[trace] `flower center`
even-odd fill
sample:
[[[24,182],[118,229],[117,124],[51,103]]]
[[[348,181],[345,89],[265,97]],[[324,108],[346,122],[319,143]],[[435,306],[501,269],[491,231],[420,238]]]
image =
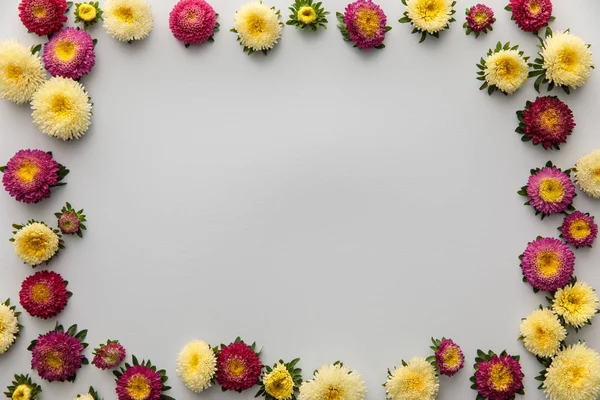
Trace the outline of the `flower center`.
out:
[[[566,71],[571,72],[575,70],[579,64],[579,59],[577,51],[569,47],[565,46],[559,53],[559,58],[558,56],[560,68]]]
[[[82,4],[79,8],[79,17],[83,20],[87,22],[89,22],[95,19],[97,15],[96,8],[93,6],[89,4]]]
[[[343,394],[341,389],[339,387],[335,386],[329,386],[327,390],[324,395],[323,400],[340,400],[343,398]]]
[[[562,185],[557,179],[553,178],[550,178],[543,180],[538,191],[540,196],[545,202],[550,203],[557,203],[562,201],[564,194],[564,190]]]
[[[268,394],[269,394],[277,399],[285,399],[291,397],[293,390],[293,382],[291,376],[287,371],[279,370],[272,373],[265,384],[265,388]]]
[[[43,256],[45,253],[48,246],[48,239],[45,235],[41,235],[33,233],[27,237],[24,242],[25,246],[24,247],[26,252],[37,257]]]
[[[32,162],[26,161],[20,166],[16,172],[16,174],[21,182],[24,184],[28,184],[34,180],[39,170],[38,166]]]
[[[66,62],[71,61],[74,57],[76,53],[76,48],[75,43],[69,40],[60,40],[57,44],[55,48],[55,56],[61,60],[61,61]]]
[[[453,347],[452,348],[448,348],[444,353],[442,357],[443,361],[444,364],[452,368],[456,367],[460,364],[458,349],[457,349]]]
[[[505,391],[512,385],[513,381],[511,370],[503,364],[496,364],[492,366],[490,374],[490,382],[493,388],[497,391]]]
[[[198,17],[198,16],[195,10],[190,10],[186,12],[185,17],[185,18],[188,23],[193,23],[197,21]]]
[[[510,81],[515,79],[519,74],[520,70],[520,66],[515,59],[507,55],[508,56],[502,57],[498,60],[496,66],[496,70],[498,75],[504,80],[508,80]]]
[[[579,386],[580,382],[585,381],[585,379],[588,375],[586,371],[586,366],[572,365],[565,373],[566,377],[570,384],[575,387]]]
[[[24,384],[20,384],[13,393],[12,398],[12,400],[29,400],[31,397],[31,393],[32,391],[30,387]]]
[[[43,18],[47,15],[47,11],[46,7],[42,4],[37,3],[33,5],[32,10],[32,14],[37,18]]]
[[[131,378],[128,383],[126,389],[127,393],[132,399],[137,400],[143,400],[147,398],[151,393],[151,387],[148,381],[144,376],[140,375],[136,375]]]
[[[119,6],[115,11],[115,16],[121,21],[129,24],[134,22],[134,12],[132,8],[128,6]]]
[[[536,0],[532,0],[534,1],[530,1],[528,5],[529,7],[530,12],[535,15],[537,15],[541,10],[541,4]]]
[[[49,301],[51,297],[51,292],[49,288],[46,284],[42,283],[38,283],[33,286],[32,291],[32,296],[33,300],[37,303],[45,303]]]
[[[425,383],[422,376],[418,374],[414,373],[407,378],[407,392],[410,393],[417,393],[422,391]]]
[[[55,370],[62,371],[63,367],[63,361],[60,353],[56,351],[52,351],[48,353],[47,353],[45,357],[45,362],[51,369]]]
[[[550,277],[556,275],[561,265],[560,260],[557,254],[553,252],[548,251],[538,253],[536,260],[537,267],[540,274],[545,277]]]
[[[474,14],[473,19],[478,25],[481,25],[487,22],[487,14],[483,11],[479,11]]]
[[[362,9],[357,12],[355,23],[358,27],[363,35],[367,37],[370,37],[376,34],[379,30],[379,16],[376,11],[369,9]]]
[[[231,375],[235,378],[237,378],[241,376],[245,373],[246,369],[245,364],[240,360],[236,358],[234,358],[229,361],[227,365],[227,369],[230,375]]]
[[[112,365],[118,362],[120,357],[118,350],[113,348],[109,348],[106,352],[102,358],[109,364]]]
[[[426,0],[417,5],[417,9],[418,13],[421,17],[421,18],[427,22],[437,19],[440,14],[444,12],[445,8],[445,4],[444,4],[443,0]]]
[[[301,22],[305,24],[309,24],[315,21],[317,17],[316,13],[312,7],[308,6],[301,7],[298,13],[298,18]]]
[[[583,302],[580,296],[574,293],[570,293],[564,297],[560,303],[561,307],[567,310],[570,314],[574,314],[579,312],[579,309]]]
[[[573,222],[569,228],[570,235],[577,239],[584,239],[588,237],[591,233],[591,230],[589,225],[586,221],[582,220],[578,220]]]
[[[548,131],[554,132],[558,130],[561,121],[559,113],[554,109],[550,108],[542,112],[540,116],[540,124]]]
[[[23,68],[18,65],[11,63],[9,63],[5,71],[5,73],[8,79],[12,80],[13,82],[17,82],[21,80],[23,76]]]
[[[247,22],[250,35],[255,36],[261,35],[266,29],[266,24],[264,19],[257,15],[253,15],[248,18],[248,22]]]
[[[55,95],[51,102],[51,109],[53,113],[57,116],[61,118],[65,118],[69,116],[72,110],[72,106],[70,101],[66,96],[60,95]]]

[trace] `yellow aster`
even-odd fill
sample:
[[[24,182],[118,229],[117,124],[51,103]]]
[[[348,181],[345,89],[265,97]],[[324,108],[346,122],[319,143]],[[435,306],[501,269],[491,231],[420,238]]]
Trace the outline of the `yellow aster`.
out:
[[[600,198],[600,149],[598,149],[580,158],[575,165],[575,182],[579,185],[580,189],[588,195],[594,198]]]
[[[90,4],[81,4],[77,9],[78,15],[80,19],[86,22],[89,22],[94,20],[97,16],[97,14],[96,7]]]
[[[111,36],[120,41],[130,42],[136,40],[141,40],[148,37],[153,28],[153,19],[150,4],[145,0],[107,0],[104,4],[104,26],[106,30]]]
[[[91,116],[92,106],[87,93],[82,85],[74,80],[60,77],[54,77],[47,81],[35,94],[32,100],[33,120],[39,130],[49,136],[64,140],[78,139],[86,133],[91,124],[90,120]]]
[[[447,28],[452,18],[453,10],[453,0],[407,0],[407,16],[415,28],[432,34],[443,30]]]
[[[568,86],[574,88],[583,86],[589,77],[593,68],[593,59],[591,51],[586,43],[580,38],[568,32],[554,32],[551,37],[547,37],[544,42],[543,47],[540,54],[543,60],[543,68],[546,72],[546,78],[557,85]]]
[[[15,233],[14,238],[14,249],[16,254],[23,262],[32,266],[36,266],[51,259],[59,251],[60,238],[57,233],[44,224],[37,222],[33,222],[24,226]]]
[[[577,282],[556,291],[552,305],[553,311],[564,319],[566,323],[576,328],[580,328],[589,321],[597,313],[600,301],[596,291],[585,282]]]
[[[567,333],[565,329],[561,324],[557,316],[550,309],[540,309],[535,311],[522,321],[520,328],[520,332],[525,348],[533,354],[540,357],[552,357],[560,348],[561,342],[565,340]]]
[[[312,380],[305,382],[301,385],[298,400],[363,400],[366,396],[366,389],[365,384],[360,375],[346,367],[338,364],[332,365],[325,365],[315,372]]]
[[[297,14],[297,17],[298,21],[304,24],[310,24],[314,22],[317,18],[317,14],[312,6],[305,6],[300,8]]]
[[[600,354],[583,343],[578,343],[567,348],[561,351],[554,357],[550,366],[546,372],[543,384],[543,390],[549,400],[596,400],[600,394]]]
[[[32,390],[28,385],[22,384],[15,389],[15,390],[12,395],[12,400],[31,400],[32,394]]]
[[[33,55],[30,49],[15,40],[9,40],[5,41],[0,41],[0,97],[18,104],[28,103],[33,95],[43,83],[46,77],[44,68],[41,61],[39,54]]]
[[[4,304],[0,304],[0,354],[3,354],[12,346],[16,339],[17,335],[19,331],[18,319],[13,310],[8,306]]]
[[[396,368],[393,373],[389,376],[385,386],[388,400],[432,400],[436,399],[439,392],[439,379],[434,368],[425,358],[417,357],[413,357],[406,365]]]
[[[294,392],[294,381],[289,371],[283,363],[278,363],[271,372],[264,375],[262,379],[265,390],[266,393],[277,400],[281,400],[290,399]]]
[[[488,56],[486,60],[484,73],[486,82],[491,86],[495,86],[499,89],[507,94],[511,94],[518,90],[526,81],[528,77],[528,63],[518,50],[501,50]]]
[[[234,28],[237,33],[241,45],[253,51],[266,51],[272,49],[281,37],[283,27],[279,20],[279,16],[275,10],[259,2],[253,2],[243,5],[236,13],[234,19]]]
[[[211,382],[215,374],[216,368],[216,358],[214,353],[208,344],[203,341],[195,340],[185,345],[179,354],[177,362],[177,374],[187,388],[196,393],[201,392],[211,386]]]

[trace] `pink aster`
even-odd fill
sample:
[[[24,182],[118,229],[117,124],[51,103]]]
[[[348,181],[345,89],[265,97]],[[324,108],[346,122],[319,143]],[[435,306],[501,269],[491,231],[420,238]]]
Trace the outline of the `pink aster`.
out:
[[[560,229],[563,238],[568,244],[577,248],[588,246],[591,246],[595,240],[598,234],[598,227],[594,220],[594,218],[588,214],[578,211],[576,211],[566,216]]]
[[[68,27],[56,33],[44,47],[43,60],[46,68],[52,76],[60,76],[76,80],[90,72],[95,64],[95,56],[93,38],[86,32],[78,28]]]
[[[112,341],[108,340],[107,344],[101,344],[100,347],[94,350],[94,357],[92,363],[98,368],[102,370],[110,369],[114,369],[124,361],[126,357],[126,351],[124,347],[116,341]]]
[[[464,365],[464,356],[460,347],[450,339],[443,339],[435,352],[435,357],[439,370],[442,375],[451,376],[455,375]]]
[[[169,22],[170,28],[175,38],[187,45],[203,43],[213,36],[217,21],[216,13],[210,4],[203,0],[181,0],[175,5],[170,14]]]
[[[477,33],[483,32],[487,32],[495,21],[496,21],[493,10],[489,7],[485,5],[481,4],[477,4],[469,9],[468,13],[466,17],[467,27],[472,31]]]
[[[78,369],[81,368],[85,356],[83,354],[84,346],[79,339],[71,336],[67,333],[54,330],[38,337],[37,341],[33,345],[31,349],[32,353],[32,369],[35,369],[40,377],[50,382],[59,381],[70,381],[74,380]]]
[[[248,389],[257,383],[261,374],[263,365],[258,356],[252,348],[243,342],[235,342],[222,348],[217,357],[217,368],[216,379],[223,389],[228,390],[242,391]]]
[[[2,181],[6,191],[18,201],[26,203],[36,203],[51,196],[50,190],[52,186],[56,186],[59,180],[59,171],[61,167],[53,158],[51,154],[38,150],[21,150],[14,155],[9,161],[4,169],[4,175]]]
[[[552,166],[550,167],[545,167],[535,172],[529,177],[526,189],[526,193],[529,199],[529,204],[535,208],[535,210],[545,216],[558,213],[565,212],[571,205],[575,196],[575,187],[569,176],[558,168]]]
[[[60,30],[67,20],[66,14],[68,7],[67,0],[22,0],[18,6],[19,12],[19,17],[23,24],[29,31],[41,36],[50,35]]]
[[[119,400],[157,400],[161,397],[163,388],[162,383],[162,379],[159,373],[144,365],[133,365],[126,369],[121,376],[117,379],[116,386],[116,391]],[[137,392],[143,392],[147,395],[143,397],[134,397],[129,393],[134,393]],[[144,390],[139,389],[144,387]]]
[[[366,49],[376,47],[382,45],[385,38],[387,18],[381,7],[370,0],[358,0],[346,6],[344,19],[350,38],[356,45],[359,49]]]
[[[475,379],[477,392],[482,396],[490,400],[504,400],[513,399],[518,392],[523,388],[523,374],[520,363],[512,357],[508,355],[498,356],[494,355],[488,360],[481,361],[476,364]]]
[[[555,96],[538,97],[533,103],[528,103],[527,107],[523,112],[523,123],[525,127],[525,136],[532,138],[534,144],[536,145],[541,143],[545,149],[553,147],[558,148],[558,145],[566,142],[568,136],[572,134],[575,124],[572,110],[563,102]]]
[[[66,213],[62,214],[58,221],[58,225],[61,230],[62,234],[73,234],[79,231],[80,225],[80,221],[78,217],[75,213],[71,212]]]
[[[552,16],[552,10],[553,6],[551,0],[510,0],[509,6],[512,12],[512,18],[520,29],[526,32],[536,32],[548,24]]]
[[[575,260],[575,256],[568,246],[558,239],[554,238],[539,238],[534,241],[529,243],[521,257],[521,268],[526,281],[531,284],[535,290],[554,291],[565,286],[571,280],[574,270]]]
[[[27,278],[23,281],[19,295],[20,303],[27,312],[32,316],[46,319],[54,317],[60,313],[66,306],[71,295],[67,290],[67,284],[60,274],[50,271],[40,271]]]

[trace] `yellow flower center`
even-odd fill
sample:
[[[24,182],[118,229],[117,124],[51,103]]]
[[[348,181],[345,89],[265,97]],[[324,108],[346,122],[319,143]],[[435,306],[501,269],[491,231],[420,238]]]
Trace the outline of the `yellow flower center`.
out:
[[[16,172],[16,174],[21,182],[24,184],[27,184],[34,180],[39,170],[38,166],[33,163],[26,161],[20,166]]]
[[[62,358],[58,352],[54,351],[53,351],[45,355],[45,363],[51,368],[55,370],[62,370],[63,366],[63,362]]]
[[[510,369],[504,365],[499,363],[493,365],[491,369],[490,376],[490,382],[493,387],[496,391],[505,391],[513,383],[513,379],[512,374]]]
[[[545,202],[550,203],[554,203],[561,202],[563,198],[564,194],[564,190],[562,185],[557,179],[553,178],[544,179],[539,188],[539,195]]]
[[[286,399],[291,397],[293,393],[294,383],[292,377],[284,366],[283,368],[274,370],[271,374],[267,375],[264,382],[266,393],[279,400]]]
[[[453,347],[450,348],[444,352],[442,359],[444,364],[451,367],[455,367],[459,366],[460,362],[460,358],[459,356],[458,349]]]
[[[88,22],[92,21],[96,18],[97,14],[96,8],[93,6],[89,4],[83,4],[79,6],[78,12],[79,18],[86,22]]]
[[[584,301],[579,294],[574,292],[570,292],[562,297],[560,302],[560,306],[571,314],[575,314],[579,312],[580,307]]]
[[[356,19],[356,23],[363,35],[369,37],[374,35],[378,32],[379,28],[379,16],[374,10],[368,9],[362,9],[357,12]]]
[[[51,101],[51,110],[57,117],[61,118],[65,118],[70,116],[72,109],[72,105],[70,100],[66,97],[60,94],[56,94]]]
[[[309,24],[315,21],[317,17],[317,15],[315,11],[312,7],[308,6],[303,6],[298,12],[298,19],[301,23],[305,24]]]
[[[570,235],[577,239],[583,239],[587,237],[591,234],[591,230],[589,224],[583,220],[578,220],[573,222],[569,228]]]
[[[132,8],[128,6],[120,6],[115,10],[115,14],[116,18],[120,20],[122,22],[127,23],[129,24],[134,22],[134,12]]]
[[[240,360],[236,358],[232,358],[227,364],[227,370],[229,374],[236,378],[241,376],[245,373],[246,369],[246,367],[244,363]]]
[[[33,286],[32,291],[32,296],[33,300],[37,303],[44,303],[48,302],[51,296],[51,292],[48,286],[42,283],[38,283]]]
[[[477,24],[481,24],[487,21],[487,15],[485,12],[481,11],[477,11],[473,17],[474,20]]]
[[[511,81],[516,79],[519,77],[521,69],[521,64],[511,55],[507,54],[498,58],[496,65],[496,70],[499,77],[504,80]]]
[[[587,381],[588,374],[586,370],[586,366],[578,365],[574,364],[569,367],[565,373],[565,376],[569,383],[571,387],[578,387],[581,382]]]
[[[262,34],[263,32],[267,30],[266,26],[266,22],[264,19],[257,15],[250,15],[247,22],[249,34],[252,36],[258,36]]]
[[[542,276],[546,277],[550,277],[556,274],[560,267],[560,260],[557,254],[553,252],[548,251],[544,252],[540,252],[536,258],[536,263],[539,272]]]
[[[186,20],[190,23],[192,23],[196,21],[198,17],[197,13],[194,11],[188,11],[185,16]]]
[[[32,11],[33,15],[37,18],[43,18],[46,16],[47,12],[46,7],[45,8],[43,4],[38,4],[40,3],[36,4],[32,7]]]
[[[23,69],[21,66],[11,63],[9,63],[6,68],[5,71],[5,75],[6,75],[8,79],[12,80],[14,82],[18,82],[22,80],[23,76]]]
[[[534,0],[529,2],[529,8],[532,14],[537,15],[541,10],[541,4],[536,0]]]
[[[445,12],[446,6],[443,0],[426,0],[420,2],[417,6],[417,13],[427,22],[437,19],[441,13]]]
[[[134,400],[143,400],[147,398],[151,393],[151,387],[148,381],[144,376],[140,375],[136,375],[130,379],[127,385],[126,390],[127,394]]]
[[[424,387],[425,383],[423,376],[417,373],[411,373],[409,377],[406,380],[407,393],[418,393],[422,391]]]
[[[31,256],[36,257],[41,257],[45,254],[48,247],[50,243],[50,238],[42,234],[32,233],[23,238],[23,243],[22,247],[23,251]]]
[[[6,323],[1,317],[0,320],[0,336],[3,335],[6,329],[7,324]]]
[[[558,129],[560,122],[560,115],[553,109],[547,109],[541,113],[540,118],[540,123],[546,130],[551,131],[555,131]]]
[[[577,51],[567,46],[565,46],[559,51],[558,56],[559,63],[562,70],[570,72],[574,71],[579,65],[579,56]]]
[[[13,393],[12,398],[12,400],[30,400],[32,391],[30,387],[24,384],[22,384],[17,387]]]
[[[72,41],[68,40],[62,40],[57,43],[55,50],[55,56],[65,63],[72,60],[76,53],[76,49],[75,45]]]
[[[342,389],[336,386],[330,386],[327,390],[324,395],[323,400],[339,400],[343,399],[343,394]]]

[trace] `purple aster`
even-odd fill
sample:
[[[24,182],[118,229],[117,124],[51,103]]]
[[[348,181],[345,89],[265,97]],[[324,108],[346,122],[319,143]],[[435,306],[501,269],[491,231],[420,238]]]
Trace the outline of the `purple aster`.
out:
[[[134,365],[128,367],[117,380],[116,385],[116,391],[119,400],[157,400],[161,398],[163,390],[162,378],[160,374],[154,370],[144,365]],[[139,387],[141,387],[145,389],[135,398],[131,393],[140,392]]]
[[[94,42],[88,33],[78,28],[68,27],[56,33],[44,47],[43,60],[46,68],[52,76],[60,76],[77,80],[82,76],[87,74],[91,71],[95,64]]]
[[[534,172],[529,178],[526,189],[526,193],[529,199],[529,204],[534,207],[536,211],[544,215],[549,215],[564,212],[571,206],[575,195],[575,187],[570,178],[567,174],[554,166],[546,167]]]
[[[387,18],[381,7],[370,0],[358,0],[346,6],[344,17],[344,21],[350,38],[360,49],[366,49],[381,46],[385,38]]]
[[[59,381],[73,381],[79,368],[81,367],[85,359],[83,352],[85,347],[83,343],[77,338],[72,336],[68,333],[57,329],[40,336],[30,347],[32,354],[32,369],[35,369],[40,377],[50,382]]]
[[[504,355],[498,356],[494,355],[488,360],[483,360],[478,362],[475,366],[476,371],[474,377],[475,384],[474,389],[484,398],[491,400],[503,400],[514,399],[516,394],[522,393],[524,375],[520,363],[514,358],[509,355]]]
[[[577,248],[588,246],[591,246],[595,240],[598,234],[598,227],[594,220],[594,218],[588,214],[578,211],[576,211],[566,216],[560,229],[562,236],[567,243]]]
[[[526,281],[532,285],[536,290],[554,291],[565,286],[571,280],[574,269],[575,257],[570,248],[560,240],[555,238],[539,238],[534,241],[529,243],[521,257],[521,268]]]
[[[455,375],[464,365],[464,356],[460,347],[456,343],[449,339],[443,338],[435,351],[436,363],[441,375],[451,376]]]
[[[482,32],[487,33],[487,30],[491,28],[492,24],[496,21],[493,10],[489,7],[482,4],[478,4],[468,9],[466,19],[466,24],[467,28],[476,33],[480,33]]]

